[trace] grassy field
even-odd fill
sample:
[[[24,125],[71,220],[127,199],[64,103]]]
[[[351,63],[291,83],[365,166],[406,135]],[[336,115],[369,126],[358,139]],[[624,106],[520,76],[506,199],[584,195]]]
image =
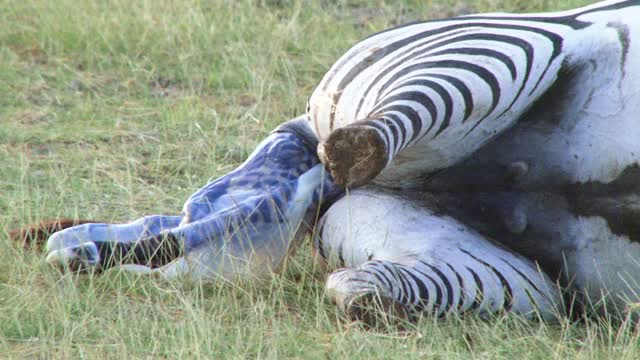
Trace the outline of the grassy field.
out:
[[[20,248],[8,240],[8,230],[46,218],[66,217],[126,221],[148,214],[176,214],[187,196],[208,181],[233,169],[275,125],[304,111],[306,99],[329,66],[359,38],[398,23],[479,11],[535,11],[564,9],[593,2],[588,0],[506,0],[304,1],[282,0],[245,1],[147,0],[136,1],[0,0],[0,293],[0,358],[355,358],[487,358],[536,358],[635,359],[640,357],[640,339],[633,325],[594,321],[548,325],[507,317],[488,322],[473,318],[425,319],[406,330],[367,331],[358,324],[341,321],[335,307],[324,299],[322,273],[314,267],[307,250],[289,261],[284,275],[263,286],[216,284],[199,287],[184,287],[111,271],[99,276],[59,275],[46,265],[41,250]]]

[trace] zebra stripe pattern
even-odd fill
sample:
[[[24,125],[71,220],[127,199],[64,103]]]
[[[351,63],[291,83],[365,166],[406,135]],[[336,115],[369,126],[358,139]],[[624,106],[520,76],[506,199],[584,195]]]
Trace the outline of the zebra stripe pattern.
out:
[[[423,171],[440,169],[469,154],[511,125],[553,84],[564,62],[576,51],[576,32],[591,25],[579,17],[593,12],[613,10],[640,4],[636,0],[609,2],[571,12],[530,16],[499,14],[461,17],[455,19],[414,23],[388,30],[369,37],[352,48],[330,69],[310,98],[308,113],[312,126],[321,139],[327,138],[334,129],[357,123],[375,130],[386,144],[387,166],[404,149],[413,145],[429,143],[431,149],[438,149],[448,161],[441,161],[421,164]]]
[[[461,266],[451,263],[443,263],[439,267],[419,259],[415,264],[409,265],[382,260],[371,260],[356,268],[343,268],[331,274],[327,282],[327,289],[333,289],[348,286],[347,292],[353,297],[361,294],[374,293],[393,300],[403,305],[412,314],[427,313],[440,317],[453,312],[458,314],[471,313],[486,315],[514,311],[529,317],[540,316],[551,319],[554,309],[559,309],[558,299],[552,299],[551,290],[542,283],[539,275],[532,278],[504,259],[500,259],[500,264],[493,265],[480,259],[469,252],[463,251],[466,255],[466,265]]]

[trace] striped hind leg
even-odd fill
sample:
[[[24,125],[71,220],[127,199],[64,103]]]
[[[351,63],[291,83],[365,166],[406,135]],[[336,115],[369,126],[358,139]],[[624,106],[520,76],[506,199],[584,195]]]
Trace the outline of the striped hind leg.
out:
[[[472,229],[450,217],[435,213],[426,202],[413,200],[398,194],[370,188],[355,191],[336,203],[326,212],[313,243],[318,255],[332,267],[342,267],[329,275],[325,284],[329,296],[349,317],[371,321],[365,306],[373,301],[386,311],[411,317],[424,312],[438,316],[450,313],[474,312],[483,316],[510,311],[527,317],[556,318],[561,312],[561,300],[559,290],[532,262],[494,244]]]

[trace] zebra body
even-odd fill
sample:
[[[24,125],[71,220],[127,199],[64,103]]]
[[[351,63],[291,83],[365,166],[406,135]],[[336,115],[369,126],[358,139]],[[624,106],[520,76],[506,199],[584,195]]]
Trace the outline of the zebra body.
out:
[[[637,299],[640,288],[633,278],[640,256],[640,148],[640,44],[640,0],[604,1],[578,10],[546,14],[486,14],[410,24],[381,32],[357,44],[335,63],[312,94],[306,115],[286,124],[265,140],[240,168],[202,188],[186,202],[182,217],[155,217],[125,225],[83,225],[53,235],[48,246],[52,263],[114,265],[103,260],[121,246],[142,253],[128,269],[203,280],[221,275],[230,278],[263,275],[276,269],[296,239],[300,239],[305,221],[312,224],[324,199],[326,211],[313,242],[320,259],[337,270],[328,276],[327,291],[340,308],[357,317],[361,304],[374,295],[406,313],[428,312],[438,314],[473,311],[483,315],[507,311],[549,319],[561,314],[559,290],[553,284],[560,272],[563,284],[597,299],[608,290],[618,298]],[[159,249],[159,239],[178,245],[182,252],[170,263],[152,271],[150,253]],[[367,188],[351,191],[337,201],[345,186],[352,188],[371,183]],[[539,270],[536,264],[520,255],[539,261],[553,280]],[[324,178],[319,161],[329,170],[332,178]]]
[[[522,15],[500,14],[475,15],[399,27],[368,38],[349,51],[332,67],[310,99],[309,121],[323,142],[320,147],[321,158],[342,184],[360,184],[358,171],[349,172],[334,164],[348,157],[322,148],[338,148],[342,145],[331,138],[338,134],[358,150],[357,137],[344,136],[340,129],[356,132],[368,128],[377,132],[385,154],[383,170],[372,178],[375,185],[436,194],[449,215],[480,232],[476,239],[494,239],[543,264],[548,273],[567,287],[577,290],[592,306],[605,298],[609,309],[622,309],[630,301],[639,301],[640,285],[636,277],[640,270],[640,196],[640,47],[633,39],[640,34],[640,1],[609,1],[563,13]],[[389,243],[408,241],[417,244],[420,240],[399,230],[388,234]],[[359,196],[358,205],[364,213],[358,220],[366,223],[366,208],[376,203]],[[363,158],[352,160],[351,167],[376,153],[365,149]],[[335,221],[348,216],[353,209],[331,217]],[[341,236],[331,231],[327,237],[330,243]],[[371,233],[351,241],[366,243]],[[332,249],[339,253],[345,249],[333,245]],[[423,235],[430,239],[432,232],[425,230]],[[393,301],[407,302],[396,295]]]

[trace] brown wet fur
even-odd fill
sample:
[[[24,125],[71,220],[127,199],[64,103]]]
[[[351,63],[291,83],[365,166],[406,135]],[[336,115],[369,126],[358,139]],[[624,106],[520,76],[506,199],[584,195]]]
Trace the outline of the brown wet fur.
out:
[[[387,161],[386,147],[384,141],[374,129],[354,124],[346,127],[335,129],[326,140],[320,143],[318,147],[318,154],[321,161],[339,186],[351,188],[361,186],[370,182],[382,171]]]
[[[52,234],[58,231],[77,225],[89,223],[96,223],[99,221],[72,219],[57,219],[53,220],[44,220],[37,224],[30,225],[10,231],[9,234],[10,239],[21,244],[26,248],[34,246],[38,247],[42,247],[48,238]]]

